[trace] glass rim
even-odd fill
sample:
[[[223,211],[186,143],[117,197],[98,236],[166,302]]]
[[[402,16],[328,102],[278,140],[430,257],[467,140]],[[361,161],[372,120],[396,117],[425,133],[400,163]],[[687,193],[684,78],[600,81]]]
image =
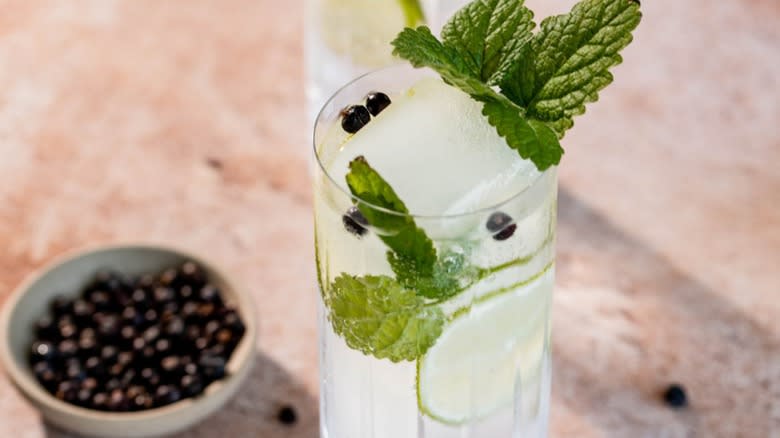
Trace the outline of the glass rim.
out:
[[[359,203],[381,212],[401,217],[409,217],[415,219],[431,220],[442,219],[455,219],[484,214],[498,210],[503,206],[527,195],[546,178],[557,169],[557,165],[551,166],[543,171],[539,171],[529,184],[522,189],[503,200],[487,206],[468,211],[449,214],[417,214],[413,212],[404,213],[388,209],[372,203],[354,195],[338,183],[327,169],[321,159],[317,144],[317,127],[321,122],[327,107],[343,92],[364,78],[392,70],[421,70],[434,71],[427,68],[416,68],[406,64],[395,65],[371,70],[356,77],[338,88],[325,102],[317,113],[312,130],[312,146],[315,159],[317,164],[331,185],[335,186],[339,191],[351,199],[355,204]]]

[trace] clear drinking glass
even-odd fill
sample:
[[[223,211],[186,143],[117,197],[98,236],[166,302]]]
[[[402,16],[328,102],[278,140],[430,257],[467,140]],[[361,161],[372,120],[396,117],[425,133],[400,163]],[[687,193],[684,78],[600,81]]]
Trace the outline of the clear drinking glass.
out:
[[[306,90],[310,120],[314,119],[316,113],[330,96],[346,82],[377,68],[386,67],[399,61],[392,56],[391,42],[405,26],[428,25],[436,34],[449,17],[470,0],[307,0],[305,15],[305,40]]]
[[[442,310],[421,315],[445,319],[441,334],[422,358],[393,362],[352,348],[334,327],[333,302],[335,280],[340,277],[394,276],[386,258],[387,248],[378,236],[393,234],[393,229],[380,229],[364,224],[367,231],[359,237],[345,225],[345,215],[356,203],[363,208],[378,208],[352,196],[342,183],[345,175],[331,165],[343,154],[356,154],[343,146],[350,136],[339,134],[341,109],[361,101],[370,90],[381,90],[394,98],[431,72],[398,65],[361,76],[337,92],[324,106],[315,124],[314,147],[317,163],[314,185],[316,263],[321,295],[319,310],[321,393],[321,437],[326,438],[491,438],[546,437],[550,389],[550,311],[554,277],[554,239],[557,185],[556,167],[532,174],[527,184],[502,201],[483,208],[452,215],[397,214],[400,219],[410,218],[427,233],[441,257],[452,262],[453,270],[443,270],[458,290],[447,300],[425,300],[426,305]],[[383,175],[391,183],[401,177],[424,183],[426,175],[409,174],[405,175]],[[489,230],[485,223],[503,215],[513,219]],[[353,321],[356,330],[373,321]],[[395,157],[412,161],[416,157]],[[382,301],[381,291],[375,300]]]

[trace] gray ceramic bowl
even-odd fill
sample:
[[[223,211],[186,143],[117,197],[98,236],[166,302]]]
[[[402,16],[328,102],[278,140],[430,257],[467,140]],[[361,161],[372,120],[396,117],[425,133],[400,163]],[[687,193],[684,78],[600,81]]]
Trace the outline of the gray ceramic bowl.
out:
[[[0,315],[0,361],[15,385],[40,411],[48,422],[79,434],[95,437],[151,437],[169,434],[183,429],[203,419],[221,407],[238,389],[249,373],[254,357],[256,334],[256,322],[254,308],[250,297],[234,285],[212,264],[198,257],[176,249],[143,245],[123,245],[104,247],[67,254],[33,274],[16,289],[7,301]],[[129,275],[154,272],[179,264],[186,260],[192,260],[203,266],[212,281],[222,290],[225,301],[236,307],[246,326],[246,332],[227,364],[228,377],[209,385],[203,394],[167,406],[146,411],[126,413],[110,413],[78,407],[56,399],[40,386],[28,367],[27,354],[32,341],[34,321],[48,312],[48,305],[54,296],[63,293],[77,294],[99,269],[109,269]]]

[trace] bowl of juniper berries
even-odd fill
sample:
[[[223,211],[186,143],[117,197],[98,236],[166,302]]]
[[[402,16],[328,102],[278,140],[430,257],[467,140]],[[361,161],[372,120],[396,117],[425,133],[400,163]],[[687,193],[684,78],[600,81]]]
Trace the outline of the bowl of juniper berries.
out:
[[[65,255],[32,275],[13,292],[0,312],[0,361],[15,385],[41,412],[46,421],[65,429],[93,437],[154,437],[176,432],[204,419],[222,406],[236,392],[248,375],[254,356],[256,323],[251,299],[212,264],[201,258],[177,249],[145,245],[106,246]]]

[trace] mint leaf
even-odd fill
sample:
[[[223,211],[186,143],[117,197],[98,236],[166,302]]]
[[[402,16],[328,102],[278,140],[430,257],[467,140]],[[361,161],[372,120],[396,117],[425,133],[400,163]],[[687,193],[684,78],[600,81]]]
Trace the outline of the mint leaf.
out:
[[[417,288],[419,279],[433,276],[434,268],[437,258],[435,247],[423,230],[417,226],[405,205],[391,187],[368,163],[363,156],[358,156],[349,165],[350,170],[346,176],[347,183],[353,195],[371,205],[358,202],[357,206],[368,222],[380,231],[377,236],[391,249],[388,253],[388,260],[400,283],[409,288]],[[423,295],[436,295],[436,291],[418,290]]]
[[[342,274],[331,285],[326,300],[330,313],[330,318],[334,331],[344,338],[349,347],[380,359],[386,358],[394,362],[414,360],[422,356],[435,341],[441,333],[445,318],[443,312],[437,307],[426,307],[423,299],[410,290],[403,287],[390,277],[384,276],[369,276],[359,277]]]
[[[540,171],[558,164],[563,153],[559,140],[573,124],[573,117],[585,112],[585,103],[596,101],[600,90],[613,81],[609,68],[623,61],[618,52],[632,41],[631,33],[642,19],[637,0],[584,0],[575,6],[569,14],[551,17],[543,21],[539,32],[532,36],[533,16],[520,0],[476,0],[455,14],[443,29],[441,42],[425,27],[403,30],[392,43],[395,55],[407,60],[415,67],[428,67],[439,73],[446,82],[459,88],[484,104],[483,113],[501,136],[524,158],[531,159]],[[499,86],[501,93],[496,92],[492,86]]]
[[[524,0],[482,0],[472,2],[456,13],[444,27],[441,34],[444,45],[455,50],[464,61],[471,75],[486,83],[496,83],[494,75],[505,66],[516,63],[516,46],[532,38],[532,30],[535,26],[532,12],[524,6]]]
[[[529,43],[524,46],[512,72],[504,76],[500,84],[503,93],[520,106],[527,108],[527,116],[546,122],[561,138],[565,131],[573,126],[572,117],[585,113],[585,104],[597,100],[599,91],[612,82],[614,76],[607,70],[623,61],[618,53],[632,41],[631,33],[642,19],[638,3],[632,0],[584,0],[574,6],[570,13],[547,18],[542,23],[539,31]]]
[[[484,103],[483,113],[487,116],[490,124],[497,128],[498,133],[507,140],[508,145],[519,152],[521,157],[532,160],[539,170],[544,170],[559,163],[563,151],[556,136],[549,135],[552,131],[539,123],[533,123],[525,117],[525,109],[515,104],[505,96],[495,91],[491,86],[472,74],[468,62],[461,57],[457,50],[446,46],[437,40],[426,26],[415,29],[404,29],[393,42],[395,54],[407,60],[415,67],[428,67],[440,74],[445,81],[467,93],[476,100]],[[519,134],[531,134],[527,136]]]
[[[481,79],[472,71],[468,61],[464,59],[456,49],[444,45],[432,34],[429,28],[422,26],[415,29],[405,28],[392,43],[394,47],[394,54],[409,61],[415,68],[428,67],[439,73],[444,80],[451,85],[455,86],[470,95],[476,100],[483,102],[487,100],[502,100],[509,104],[512,102],[497,92]],[[524,112],[519,106],[518,111]]]
[[[521,156],[534,162],[540,170],[546,169],[543,164],[557,164],[564,152],[559,143],[556,134],[550,127],[543,123],[532,119],[518,123],[518,109],[514,104],[510,104],[500,101],[487,101],[484,106],[482,112],[488,119],[489,123],[496,128],[500,136],[504,137],[511,148],[516,149]]]
[[[446,81],[450,77],[456,78],[460,77],[474,79],[478,83],[482,83],[474,74],[467,60],[462,57],[457,50],[445,46],[433,35],[428,27],[420,26],[415,29],[409,28],[403,29],[391,43],[394,47],[393,54],[407,60],[416,68],[429,67],[441,74]]]

